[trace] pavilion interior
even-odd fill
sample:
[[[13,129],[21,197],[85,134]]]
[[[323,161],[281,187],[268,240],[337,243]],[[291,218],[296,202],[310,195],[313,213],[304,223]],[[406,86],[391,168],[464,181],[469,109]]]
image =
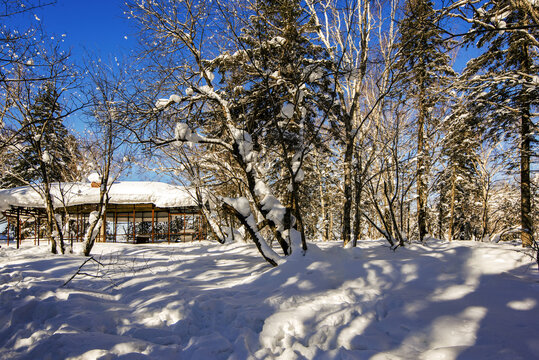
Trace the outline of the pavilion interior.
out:
[[[205,240],[207,233],[207,227],[198,207],[166,208],[159,208],[151,204],[109,204],[103,220],[106,225],[102,227],[96,241],[101,242],[143,243],[176,242],[187,242]],[[45,230],[46,216],[45,209],[33,208],[12,207],[3,213],[8,222],[6,233],[8,242],[12,241],[18,245],[21,241],[30,240],[39,245],[41,241],[48,241]],[[69,220],[69,230],[65,231],[64,242],[71,243],[83,241],[84,235],[89,225],[89,214],[97,209],[97,205],[78,205],[60,209],[59,213]]]

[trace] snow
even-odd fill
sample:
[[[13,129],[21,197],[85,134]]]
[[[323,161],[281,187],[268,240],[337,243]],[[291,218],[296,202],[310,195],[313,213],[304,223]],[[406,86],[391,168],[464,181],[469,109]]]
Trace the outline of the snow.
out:
[[[210,82],[214,82],[213,81],[215,78],[215,74],[208,70],[205,71],[206,76]],[[203,77],[202,74],[201,77]]]
[[[46,149],[42,154],[42,161],[46,164],[51,164],[52,162],[52,157],[48,151]]]
[[[61,286],[86,259],[75,255],[58,256],[47,253],[48,246],[34,247],[24,243],[20,250],[3,246],[0,250],[0,359],[178,359],[497,359],[533,359],[539,351],[538,324],[539,276],[529,257],[511,245],[459,242],[416,245],[391,251],[380,241],[363,241],[358,248],[343,249],[338,242],[311,244],[306,256],[293,256],[274,269],[262,261],[253,244],[238,243],[219,245],[210,242],[163,245],[96,244],[94,252],[104,268],[93,261],[86,264],[83,270],[100,277],[76,276],[66,287]]]
[[[176,124],[175,131],[175,137],[177,140],[190,142],[192,143],[196,143],[203,139],[202,137],[195,133],[192,133],[191,129],[189,128],[187,124],[180,122]]]
[[[96,172],[94,171],[90,173],[87,178],[89,182],[101,183],[101,176]]]
[[[195,193],[187,188],[159,182],[131,181],[125,181],[121,182],[116,182],[110,185],[109,195],[111,204],[135,204],[139,203],[152,204],[158,207],[172,207],[195,206],[197,205]],[[55,207],[63,206],[64,202],[67,206],[86,204],[99,203],[100,189],[91,187],[90,183],[55,183],[51,185],[51,193]],[[10,205],[15,206],[44,208],[45,204],[39,192],[35,189],[29,186],[23,186],[10,189],[0,190],[0,210],[4,210],[8,209]]]
[[[183,100],[182,99],[179,95],[173,94],[167,99],[158,99],[155,104],[155,108],[159,110],[164,108],[168,106],[173,103],[179,103]]]
[[[169,100],[170,99],[158,99],[155,105],[156,109],[161,109],[165,107],[170,103]]]
[[[275,46],[282,46],[286,43],[286,39],[282,37],[278,36],[272,38],[269,42],[270,45]]]
[[[187,124],[181,122],[176,124],[175,131],[175,138],[179,140],[186,140],[191,137],[191,131]]]
[[[322,78],[323,74],[322,70],[320,69],[316,69],[315,71],[311,72],[311,74],[309,76],[309,80],[310,82],[314,82]]]
[[[245,197],[234,198],[224,197],[223,200],[225,203],[231,206],[244,217],[248,217],[251,213],[249,202]]]
[[[285,118],[289,119],[293,117],[294,111],[295,106],[291,103],[284,103],[281,110],[281,115]]]
[[[266,218],[272,221],[276,224],[278,231],[282,231],[286,229],[284,229],[284,217],[286,214],[286,209],[277,198],[272,195],[267,194],[261,201],[262,209],[268,211]]]
[[[245,162],[248,163],[252,161],[252,157],[253,149],[252,139],[251,135],[247,132],[236,128],[229,125],[229,129],[235,141],[238,145],[240,154]]]

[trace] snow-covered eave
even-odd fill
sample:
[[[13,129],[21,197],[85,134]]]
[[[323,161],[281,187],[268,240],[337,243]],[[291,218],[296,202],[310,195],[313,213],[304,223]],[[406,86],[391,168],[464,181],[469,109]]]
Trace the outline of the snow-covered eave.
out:
[[[160,208],[176,208],[199,207],[194,189],[158,182],[138,181],[125,181],[112,184],[109,191],[109,204],[121,205],[150,204]],[[56,183],[51,185],[51,193],[55,208],[69,207],[73,206],[97,204],[99,201],[100,189],[91,187],[89,183]],[[0,212],[14,207],[31,208],[45,208],[45,203],[42,196],[35,187],[24,186],[11,189],[0,189]]]

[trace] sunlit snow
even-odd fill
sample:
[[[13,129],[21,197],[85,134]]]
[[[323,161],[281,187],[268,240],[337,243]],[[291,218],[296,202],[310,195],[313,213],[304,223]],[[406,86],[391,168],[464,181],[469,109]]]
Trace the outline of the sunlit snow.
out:
[[[529,257],[511,245],[460,242],[414,245],[391,252],[382,241],[363,241],[358,248],[343,249],[337,241],[312,245],[305,256],[293,256],[274,269],[263,262],[252,244],[238,243],[219,245],[211,242],[158,245],[97,244],[94,253],[104,267],[89,262],[83,270],[99,277],[77,276],[66,286],[62,286],[84,261],[81,256],[51,256],[45,244],[38,248],[24,242],[21,251],[1,244],[0,255],[0,359],[120,359],[458,359],[533,359],[539,351],[538,324],[539,276]]]

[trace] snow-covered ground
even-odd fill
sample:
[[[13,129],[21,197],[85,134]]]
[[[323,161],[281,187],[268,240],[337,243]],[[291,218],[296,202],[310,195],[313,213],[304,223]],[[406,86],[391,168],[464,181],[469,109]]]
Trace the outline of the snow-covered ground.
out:
[[[342,249],[337,242],[311,245],[307,257],[294,257],[275,269],[266,265],[251,244],[218,245],[209,243],[163,245],[129,245],[97,244],[93,251],[104,268],[91,261],[82,270],[101,277],[76,276],[67,286],[61,287],[85,260],[75,255],[54,256],[47,253],[47,248],[24,247],[20,250],[3,246],[0,250],[0,359],[293,359],[297,358],[336,359],[531,359],[539,355],[539,275],[531,259],[514,246],[467,242],[431,243],[426,246],[414,245],[392,252],[380,241],[366,241],[357,249]]]

